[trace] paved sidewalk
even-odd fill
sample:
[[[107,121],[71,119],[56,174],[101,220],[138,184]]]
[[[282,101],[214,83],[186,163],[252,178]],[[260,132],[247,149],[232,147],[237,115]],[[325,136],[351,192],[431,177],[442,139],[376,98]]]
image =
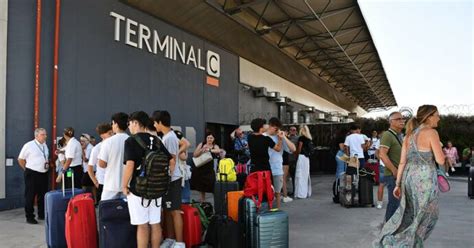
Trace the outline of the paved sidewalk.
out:
[[[318,176],[312,178],[313,195],[310,199],[298,200],[286,204],[282,204],[282,208],[290,214],[290,247],[300,247],[305,248],[310,247],[333,248],[358,247],[363,248],[370,247],[378,232],[378,227],[382,221],[385,211],[372,208],[360,208],[346,209],[337,204],[332,203],[332,176]],[[467,196],[467,182],[463,180],[452,180],[452,191],[441,195],[440,204],[440,218],[434,231],[424,247],[435,248],[474,247],[474,200],[469,200]],[[0,247],[4,248],[17,247],[46,247],[45,240],[43,221],[38,225],[29,225],[25,223],[23,208],[0,212]],[[193,198],[198,199],[194,191]],[[210,193],[207,198],[211,198]]]

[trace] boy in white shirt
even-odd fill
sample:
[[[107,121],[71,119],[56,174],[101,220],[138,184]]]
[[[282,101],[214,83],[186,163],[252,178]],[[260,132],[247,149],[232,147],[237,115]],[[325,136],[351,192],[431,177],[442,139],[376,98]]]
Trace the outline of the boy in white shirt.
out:
[[[129,136],[125,131],[128,126],[128,115],[122,112],[112,115],[112,129],[115,135],[103,141],[98,158],[99,159],[98,164],[101,168],[105,168],[104,185],[101,200],[105,200],[116,199],[120,197],[122,190],[122,184],[121,186],[123,171],[124,147],[125,141]]]

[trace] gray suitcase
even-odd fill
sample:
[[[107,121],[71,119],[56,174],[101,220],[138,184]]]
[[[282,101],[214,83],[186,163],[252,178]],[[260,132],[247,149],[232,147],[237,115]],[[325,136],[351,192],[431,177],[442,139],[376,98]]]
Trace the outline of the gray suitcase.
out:
[[[256,241],[255,236],[256,238],[255,231],[255,223],[257,216],[257,209],[255,204],[252,199],[243,197],[239,201],[239,222],[240,228],[241,244],[243,244],[243,247],[255,247]],[[268,202],[263,202],[259,210],[260,211],[268,211]]]
[[[286,212],[279,210],[274,211],[267,211],[263,213],[257,215],[255,226],[256,248],[284,248],[289,247],[289,233],[288,216]]]

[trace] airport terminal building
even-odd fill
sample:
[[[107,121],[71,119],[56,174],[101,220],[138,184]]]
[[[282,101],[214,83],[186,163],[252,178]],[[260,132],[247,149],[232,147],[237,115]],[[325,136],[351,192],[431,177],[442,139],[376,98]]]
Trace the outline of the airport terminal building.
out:
[[[0,210],[23,206],[23,174],[16,160],[22,145],[32,139],[35,126],[47,129],[50,155],[54,149],[55,137],[61,136],[64,128],[70,126],[75,128],[77,134],[88,133],[96,136],[94,129],[99,122],[109,122],[112,114],[116,112],[167,110],[171,113],[173,128],[181,130],[194,146],[203,140],[205,129],[215,132],[219,145],[227,148],[229,144],[228,135],[238,125],[248,125],[253,118],[278,116],[286,124],[332,124],[348,122],[353,117],[374,109],[395,106],[396,102],[368,28],[357,2],[352,0],[331,1],[299,0],[180,0],[173,1],[155,0],[60,0],[52,1],[30,0],[0,0]]]

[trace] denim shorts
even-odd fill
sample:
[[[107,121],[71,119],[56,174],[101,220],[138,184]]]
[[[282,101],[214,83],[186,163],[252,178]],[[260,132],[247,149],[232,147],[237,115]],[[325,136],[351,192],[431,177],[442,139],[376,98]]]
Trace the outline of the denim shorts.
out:
[[[384,166],[380,164],[379,167],[379,183],[384,183],[384,172],[385,168]]]

